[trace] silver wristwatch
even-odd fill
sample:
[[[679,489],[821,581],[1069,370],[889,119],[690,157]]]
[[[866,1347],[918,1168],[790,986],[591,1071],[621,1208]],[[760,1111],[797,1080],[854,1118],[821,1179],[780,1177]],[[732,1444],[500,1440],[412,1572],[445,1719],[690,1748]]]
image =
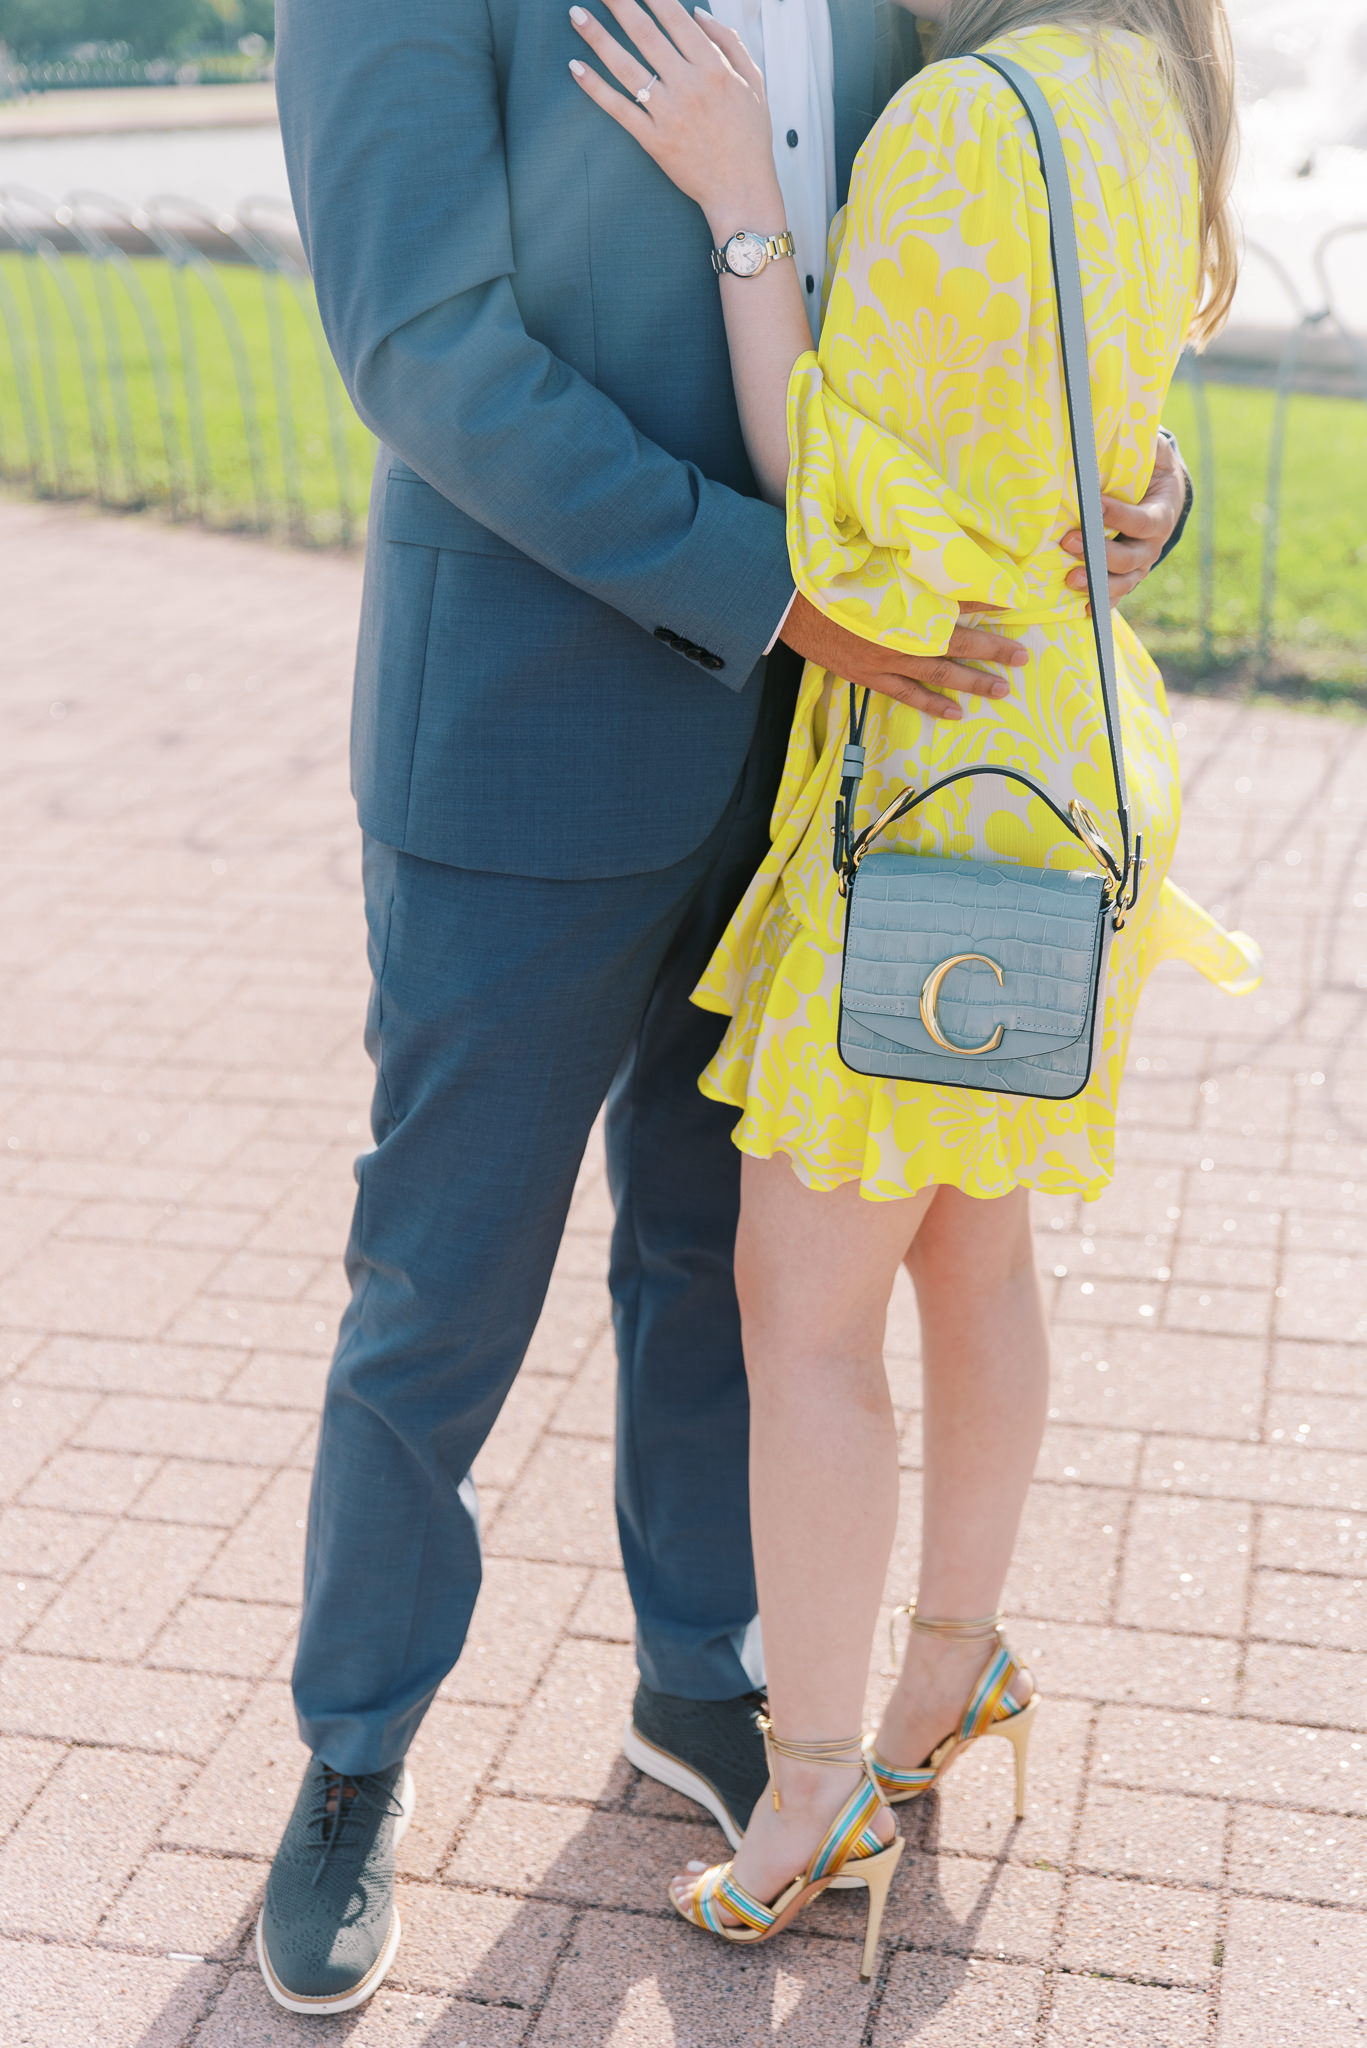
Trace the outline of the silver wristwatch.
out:
[[[769,263],[795,254],[795,242],[791,231],[785,229],[780,235],[766,237],[755,231],[741,229],[734,234],[719,248],[712,248],[711,259],[714,270],[718,275],[729,274],[743,279],[758,275]]]

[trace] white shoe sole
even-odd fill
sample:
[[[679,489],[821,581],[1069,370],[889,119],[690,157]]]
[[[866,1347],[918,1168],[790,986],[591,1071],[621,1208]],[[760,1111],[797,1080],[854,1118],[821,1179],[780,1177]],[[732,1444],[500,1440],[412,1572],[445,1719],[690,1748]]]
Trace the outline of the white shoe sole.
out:
[[[640,1734],[629,1719],[624,1732],[622,1746],[626,1760],[642,1773],[705,1808],[721,1829],[732,1849],[738,1849],[743,1831],[737,1827],[715,1787],[704,1777],[676,1757],[660,1749]]]
[[[289,1991],[275,1975],[266,1950],[263,1931],[264,1909],[258,1919],[255,1940],[257,1959],[268,1993],[279,2006],[294,2013],[324,2015],[351,2010],[368,2000],[386,1977],[397,1952],[401,1936],[400,1917],[396,1906],[392,1913],[391,1926],[383,1949],[363,1979],[344,1993],[331,1996],[304,1996]],[[411,1773],[406,1764],[399,1792],[401,1811],[394,1830],[394,1846],[396,1850],[407,1830],[413,1814],[415,1790]]]
[[[629,1719],[624,1732],[622,1746],[627,1761],[644,1774],[705,1808],[719,1826],[733,1851],[739,1847],[743,1831],[737,1828],[715,1788],[700,1774],[672,1755],[663,1751],[643,1737]],[[842,1872],[830,1881],[830,1889],[862,1888],[865,1879],[853,1873]]]

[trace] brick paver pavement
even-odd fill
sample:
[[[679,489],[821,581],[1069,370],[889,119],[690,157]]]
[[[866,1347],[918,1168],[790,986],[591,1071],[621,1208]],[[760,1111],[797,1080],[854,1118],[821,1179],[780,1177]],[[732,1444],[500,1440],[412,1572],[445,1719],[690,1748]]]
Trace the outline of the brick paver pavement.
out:
[[[415,1755],[419,1816],[402,1852],[405,1938],[394,1976],[359,2017],[297,2022],[269,2005],[252,1965],[247,1930],[300,1764],[286,1686],[313,1422],[342,1290],[340,1252],[367,1101],[357,846],[343,759],[357,564],[66,509],[4,503],[3,916],[0,920],[0,1629],[0,2033],[8,2045],[239,2048],[347,2037],[359,2048],[784,2043],[856,2048],[1031,2042],[1342,2048],[1367,2034],[1367,1398],[1366,736],[1363,727],[1195,700],[1180,704],[1188,819],[1178,867],[1213,908],[1262,937],[1270,985],[1238,1004],[1173,968],[1146,996],[1125,1096],[1122,1171],[1096,1209],[1041,1198],[1036,1214],[1058,1348],[1051,1428],[1008,1596],[1014,1637],[1044,1687],[1029,1820],[1011,1824],[1005,1744],[987,1744],[910,1818],[880,1980],[858,1986],[849,1897],[826,1900],[794,1936],[750,1956],[718,1951],[667,1912],[666,1873],[720,1838],[618,1759],[633,1670],[610,1498],[611,1366],[604,1273],[607,1196],[593,1149],[532,1357],[480,1464],[491,1558],[471,1647],[425,1723]],[[888,1347],[906,1434],[906,1517],[889,1593],[910,1590],[917,1486],[915,1318],[898,1297]]]

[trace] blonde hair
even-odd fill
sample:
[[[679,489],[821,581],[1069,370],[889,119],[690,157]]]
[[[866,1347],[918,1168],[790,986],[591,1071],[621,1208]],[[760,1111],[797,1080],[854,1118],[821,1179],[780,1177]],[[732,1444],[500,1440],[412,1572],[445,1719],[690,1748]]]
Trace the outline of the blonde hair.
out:
[[[932,55],[943,58],[970,53],[1012,29],[1045,23],[1094,31],[1109,27],[1128,30],[1156,44],[1167,79],[1184,117],[1197,162],[1200,202],[1200,289],[1190,337],[1199,347],[1219,330],[1228,313],[1237,280],[1238,250],[1229,197],[1238,147],[1233,53],[1224,0],[951,0],[934,34]]]

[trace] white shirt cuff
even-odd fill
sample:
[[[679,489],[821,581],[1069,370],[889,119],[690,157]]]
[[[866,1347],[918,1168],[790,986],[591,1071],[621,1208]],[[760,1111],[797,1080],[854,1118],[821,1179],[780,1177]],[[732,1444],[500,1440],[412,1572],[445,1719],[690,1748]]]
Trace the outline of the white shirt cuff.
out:
[[[772,636],[763,650],[763,654],[767,657],[772,651],[781,637],[797,595],[796,589],[785,607]]]

